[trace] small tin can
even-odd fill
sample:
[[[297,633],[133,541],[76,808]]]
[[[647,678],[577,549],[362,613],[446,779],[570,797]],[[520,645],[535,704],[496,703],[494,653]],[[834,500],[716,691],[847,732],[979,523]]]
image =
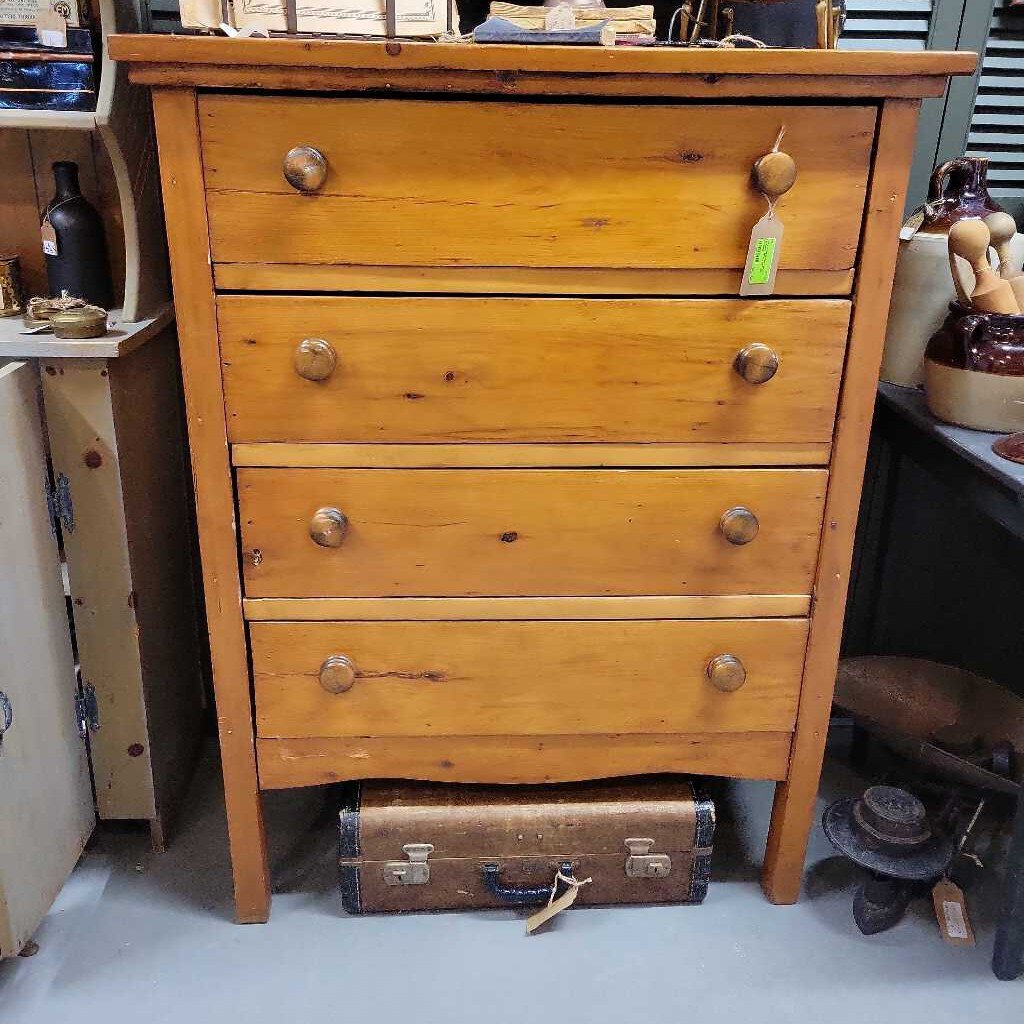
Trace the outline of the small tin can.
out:
[[[107,330],[107,312],[102,308],[90,305],[56,312],[49,318],[56,338],[67,340],[78,340],[103,336]]]
[[[5,253],[0,255],[0,316],[7,317],[22,314],[24,307],[24,296],[21,277],[19,257],[15,254]]]

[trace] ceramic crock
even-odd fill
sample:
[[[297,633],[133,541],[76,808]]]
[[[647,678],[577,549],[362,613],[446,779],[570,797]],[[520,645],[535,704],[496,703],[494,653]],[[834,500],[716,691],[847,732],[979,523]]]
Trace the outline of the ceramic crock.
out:
[[[950,423],[987,431],[1011,432],[1024,430],[1024,316],[976,313],[952,302],[945,322],[928,343],[925,361],[925,389],[929,408],[936,417]]]
[[[893,291],[880,378],[890,383],[914,387],[921,386],[924,374],[923,358],[928,339],[941,327],[949,303],[956,299],[948,261],[948,230],[960,219],[979,218],[1003,210],[987,192],[987,160],[979,158],[960,158],[939,166],[932,175],[923,221],[917,231],[907,238],[910,222],[906,226],[901,241],[894,278]],[[1019,233],[1011,243],[1011,251],[1018,261],[1024,254],[1024,237]]]

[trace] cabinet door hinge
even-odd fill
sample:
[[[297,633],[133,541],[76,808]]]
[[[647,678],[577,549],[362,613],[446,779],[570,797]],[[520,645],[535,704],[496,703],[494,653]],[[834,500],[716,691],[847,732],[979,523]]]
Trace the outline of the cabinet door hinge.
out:
[[[80,734],[83,739],[87,738],[89,732],[99,731],[100,725],[98,703],[95,690],[92,684],[85,683],[80,692],[75,695],[75,710]]]
[[[46,493],[47,505],[51,523],[51,529],[55,532],[58,524],[65,533],[73,533],[75,527],[74,512],[69,478],[63,473],[58,473],[54,484],[47,484]]]
[[[13,707],[9,698],[6,693],[0,690],[0,750],[2,750],[2,746],[4,734],[12,727],[14,718],[13,713]]]

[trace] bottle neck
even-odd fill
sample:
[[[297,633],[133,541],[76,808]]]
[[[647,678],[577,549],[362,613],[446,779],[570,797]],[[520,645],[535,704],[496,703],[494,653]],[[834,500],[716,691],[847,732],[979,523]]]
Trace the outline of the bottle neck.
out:
[[[981,159],[972,159],[966,162],[962,172],[961,189],[961,203],[984,202],[989,199],[987,184],[988,161]]]
[[[55,183],[55,201],[59,202],[76,197],[81,195],[78,166],[72,162],[58,162],[53,165],[53,171]]]

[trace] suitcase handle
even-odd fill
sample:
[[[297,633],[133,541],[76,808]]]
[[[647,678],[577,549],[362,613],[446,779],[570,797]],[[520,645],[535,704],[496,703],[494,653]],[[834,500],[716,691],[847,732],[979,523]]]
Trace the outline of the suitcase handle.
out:
[[[488,890],[494,897],[507,904],[521,906],[547,904],[552,898],[553,886],[527,887],[504,886],[499,881],[500,865],[494,864],[483,864],[482,869],[483,879]],[[567,877],[574,877],[572,862],[561,862],[560,872]]]

